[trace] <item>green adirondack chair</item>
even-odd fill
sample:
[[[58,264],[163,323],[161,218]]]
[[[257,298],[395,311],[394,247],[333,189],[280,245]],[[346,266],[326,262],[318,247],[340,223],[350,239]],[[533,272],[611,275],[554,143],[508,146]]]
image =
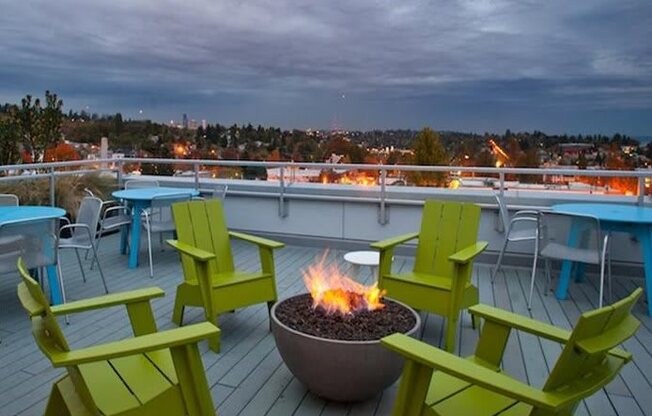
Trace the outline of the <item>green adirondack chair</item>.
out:
[[[200,340],[218,336],[219,330],[208,322],[161,332],[157,332],[156,323],[148,300],[165,295],[158,287],[108,295],[64,304],[51,307],[37,282],[30,277],[24,263],[19,259],[18,268],[23,281],[18,286],[18,296],[32,321],[32,332],[38,346],[56,368],[66,368],[67,374],[54,384],[45,411],[45,416],[83,415],[216,415],[197,344]],[[58,316],[115,306],[126,305],[135,338],[75,350],[71,350],[57,321]]]
[[[616,304],[582,314],[572,332],[568,331],[509,312],[484,305],[472,306],[469,312],[485,320],[474,355],[464,359],[401,334],[394,334],[380,340],[383,345],[405,357],[406,361],[393,411],[394,416],[449,415],[572,415],[581,401],[609,383],[618,373],[623,365],[632,360],[632,355],[615,347],[635,334],[641,323],[631,314],[631,309],[643,292],[640,288]],[[511,329],[521,330],[563,344],[564,348],[543,387],[536,388],[501,373],[500,366]]]
[[[216,325],[218,315],[235,309],[266,302],[269,309],[277,299],[273,250],[284,246],[285,244],[237,232],[228,232],[220,199],[211,199],[204,201],[193,201],[174,204],[172,208],[178,240],[170,240],[166,242],[180,252],[185,280],[177,287],[173,316],[172,321],[181,326],[185,306],[203,307],[206,319]],[[230,237],[253,243],[259,247],[261,271],[256,273],[243,272],[235,269],[230,242]],[[220,346],[217,342],[209,341],[210,348],[217,352]]]
[[[478,289],[470,283],[474,258],[486,248],[487,242],[477,242],[477,236],[480,219],[480,208],[475,204],[427,200],[423,210],[420,232],[410,233],[371,244],[371,247],[380,250],[380,259],[378,281],[379,287],[386,290],[388,297],[401,301],[415,308],[443,316],[447,319],[445,343],[447,350],[452,352],[455,347],[457,324],[461,310],[478,303]],[[397,274],[392,272],[393,251],[396,245],[418,238],[414,268],[412,272]]]

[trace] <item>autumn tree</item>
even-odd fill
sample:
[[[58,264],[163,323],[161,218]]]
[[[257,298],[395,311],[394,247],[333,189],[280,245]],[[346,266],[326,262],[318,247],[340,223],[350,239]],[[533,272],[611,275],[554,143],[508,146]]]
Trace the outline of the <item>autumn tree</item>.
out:
[[[57,98],[56,94],[46,91],[45,94],[45,106],[41,106],[41,100],[38,98],[33,101],[30,94],[21,100],[21,105],[11,113],[11,118],[17,130],[17,133],[25,149],[30,155],[32,160],[37,161],[42,161],[46,150],[51,147],[55,147],[59,142],[61,138],[61,127],[63,116],[63,101]]]

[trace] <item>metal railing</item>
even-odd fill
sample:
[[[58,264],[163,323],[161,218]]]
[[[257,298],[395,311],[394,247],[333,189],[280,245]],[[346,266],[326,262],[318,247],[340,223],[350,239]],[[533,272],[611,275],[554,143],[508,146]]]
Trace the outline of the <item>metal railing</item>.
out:
[[[287,206],[287,198],[296,198],[300,195],[287,193],[287,189],[293,183],[286,180],[292,177],[292,173],[302,169],[336,170],[341,171],[373,171],[378,173],[378,185],[366,188],[372,196],[358,199],[367,202],[372,201],[378,204],[379,224],[386,224],[388,220],[388,188],[396,188],[387,183],[388,173],[393,171],[474,174],[492,175],[497,177],[497,192],[504,193],[506,189],[506,177],[510,175],[531,175],[542,176],[549,175],[577,177],[636,178],[638,183],[637,192],[631,201],[641,205],[645,202],[645,183],[647,178],[652,178],[652,170],[588,170],[566,169],[512,168],[445,166],[389,165],[312,163],[294,162],[269,162],[237,160],[167,159],[153,158],[123,158],[119,159],[104,159],[10,165],[0,166],[0,182],[44,178],[49,178],[50,202],[54,206],[56,177],[102,171],[115,173],[118,186],[122,186],[125,176],[125,165],[136,164],[174,165],[192,166],[194,188],[200,188],[202,167],[229,167],[233,168],[254,167],[270,169],[279,168],[278,191],[272,195],[278,198],[279,216],[284,217],[288,215]],[[316,195],[301,195],[313,199],[333,200],[334,196]],[[63,168],[74,169],[65,171],[57,170]]]

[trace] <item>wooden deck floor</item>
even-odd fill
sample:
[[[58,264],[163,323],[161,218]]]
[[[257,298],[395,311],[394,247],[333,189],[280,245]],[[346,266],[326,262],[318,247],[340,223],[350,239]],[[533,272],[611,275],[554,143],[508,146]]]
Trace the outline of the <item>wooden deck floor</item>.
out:
[[[204,343],[200,346],[214,401],[220,415],[386,415],[390,413],[397,385],[393,386],[372,400],[356,404],[342,404],[326,402],[308,392],[291,374],[282,362],[268,328],[266,307],[262,305],[244,309],[221,317],[222,349],[220,354],[213,354]],[[2,275],[0,282],[0,415],[42,415],[51,385],[63,372],[53,369],[37,348],[30,333],[28,319],[19,306],[15,293],[18,276]],[[474,278],[480,289],[481,301],[569,329],[582,312],[594,307],[597,299],[595,280],[589,277],[586,283],[571,285],[569,300],[563,301],[542,294],[542,285],[538,286],[531,313],[527,309],[525,299],[529,273],[524,269],[505,269],[492,287],[489,280],[490,265],[476,264]],[[579,415],[652,415],[652,320],[643,314],[643,303],[637,305],[637,314],[643,325],[635,338],[623,346],[634,354],[634,362],[626,366],[619,377],[606,388],[585,401],[578,411]],[[117,253],[117,236],[110,236],[102,243],[101,260],[112,292],[155,285],[165,289],[166,298],[154,300],[153,304],[160,329],[174,327],[170,320],[175,287],[181,278],[178,258],[170,249],[155,253],[155,279],[149,279],[145,262],[136,270],[127,269],[127,258]],[[503,364],[506,372],[533,385],[542,385],[560,350],[559,346],[526,334],[514,333],[510,339]],[[63,329],[73,348],[106,342],[131,335],[126,313],[121,308],[73,316],[70,325]],[[319,249],[291,246],[277,252],[278,287],[281,298],[302,291],[301,271],[323,252]],[[69,301],[102,294],[98,272],[90,272],[88,281],[83,283],[74,256],[68,253],[61,258]],[[469,315],[465,313],[459,333],[458,354],[467,356],[473,350],[478,334],[471,329]],[[256,269],[258,260],[257,249],[235,242],[234,249],[237,264],[243,269]],[[442,337],[442,319],[433,315],[425,317],[424,341],[438,346]],[[627,294],[642,281],[617,277],[614,292],[617,297]],[[411,268],[411,258],[397,257],[395,263],[398,270]],[[338,262],[347,270],[340,251],[329,251],[329,261]],[[188,310],[186,322],[200,321],[200,310]],[[370,279],[369,270],[363,268],[359,278]]]

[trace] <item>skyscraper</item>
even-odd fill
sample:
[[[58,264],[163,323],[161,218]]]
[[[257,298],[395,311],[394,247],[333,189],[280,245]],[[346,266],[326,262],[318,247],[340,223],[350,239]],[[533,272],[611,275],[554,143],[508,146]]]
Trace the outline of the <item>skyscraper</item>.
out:
[[[182,126],[184,129],[188,129],[188,117],[186,113],[183,113],[182,120]]]

